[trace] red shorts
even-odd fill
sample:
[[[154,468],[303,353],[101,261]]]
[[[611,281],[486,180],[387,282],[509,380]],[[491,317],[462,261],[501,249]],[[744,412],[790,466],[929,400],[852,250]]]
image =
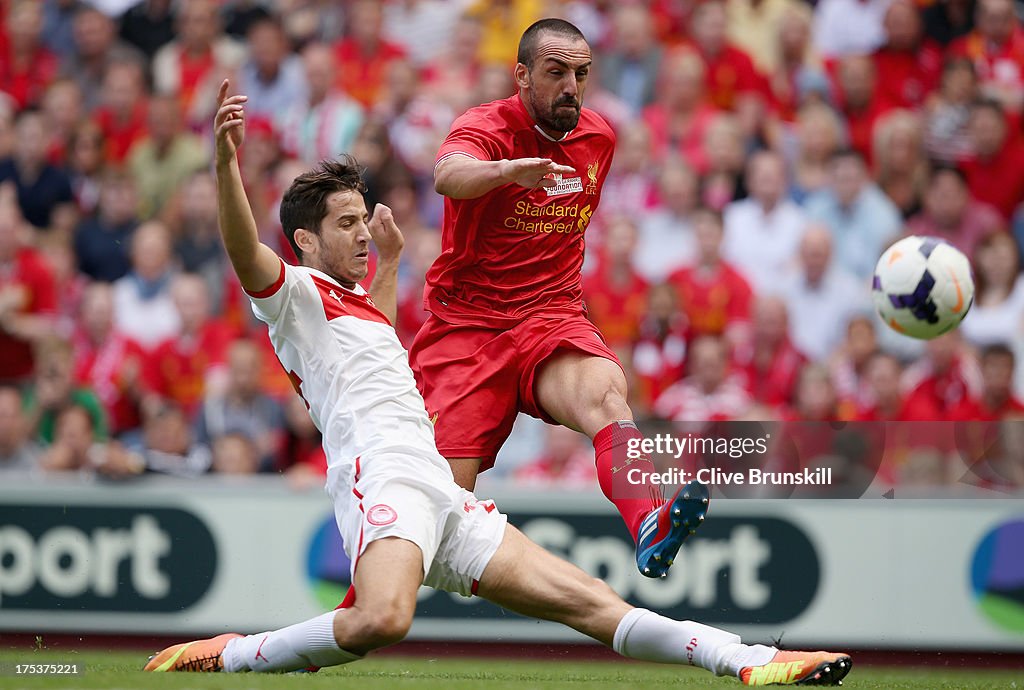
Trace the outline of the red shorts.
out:
[[[540,365],[558,349],[574,350],[605,358],[621,365],[594,325],[584,317],[554,318],[531,317],[509,329],[492,329],[471,325],[450,324],[431,315],[417,334],[410,350],[410,362],[419,388],[424,397],[428,414],[434,422],[437,449],[446,458],[482,458],[481,472],[493,466],[497,452],[510,434],[517,413],[521,411],[550,423],[558,423],[540,408],[534,393],[534,384]]]

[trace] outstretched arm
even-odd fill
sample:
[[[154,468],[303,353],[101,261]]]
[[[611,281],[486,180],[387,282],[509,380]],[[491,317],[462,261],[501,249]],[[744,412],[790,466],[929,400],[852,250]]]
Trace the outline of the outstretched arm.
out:
[[[390,208],[382,204],[377,204],[372,217],[367,226],[377,250],[378,260],[375,275],[370,287],[370,293],[378,309],[384,313],[393,325],[397,325],[397,276],[401,252],[404,245],[404,237],[395,222]]]
[[[575,168],[554,163],[551,159],[541,158],[504,159],[497,161],[478,160],[467,155],[455,154],[442,159],[434,169],[435,189],[439,194],[455,199],[470,199],[477,198],[496,188],[509,183],[514,183],[527,188],[552,187],[558,183],[547,176],[553,174],[572,174]]]
[[[218,210],[220,231],[229,258],[243,288],[249,292],[258,292],[272,286],[281,274],[281,261],[274,251],[259,241],[256,223],[244,189],[237,158],[237,151],[244,139],[244,104],[247,99],[244,95],[227,96],[229,82],[226,78],[221,84],[218,95],[218,107],[214,124],[216,151],[216,173],[218,185]]]

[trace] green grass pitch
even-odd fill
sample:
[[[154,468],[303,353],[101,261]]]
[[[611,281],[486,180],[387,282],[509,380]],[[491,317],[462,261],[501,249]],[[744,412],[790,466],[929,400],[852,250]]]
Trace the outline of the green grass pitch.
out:
[[[638,663],[486,660],[384,656],[312,674],[271,675],[241,674],[144,674],[139,670],[147,658],[145,653],[105,652],[22,652],[0,651],[0,665],[7,675],[0,675],[0,690],[44,688],[117,690],[122,688],[220,690],[300,689],[305,690],[542,690],[566,689],[581,690],[688,690],[692,688],[740,688],[738,681],[715,677],[696,669]],[[1009,688],[1024,688],[1024,675],[1020,672],[874,668],[855,668],[842,686],[849,689],[910,690],[959,690]],[[84,673],[77,676],[51,677],[30,677],[9,675],[11,663],[83,663]]]

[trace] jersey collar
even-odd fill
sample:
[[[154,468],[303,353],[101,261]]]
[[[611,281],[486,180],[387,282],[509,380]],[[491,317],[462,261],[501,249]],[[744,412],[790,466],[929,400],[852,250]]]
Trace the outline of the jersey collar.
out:
[[[549,135],[534,121],[524,103],[521,94],[517,94],[513,96],[517,109],[521,114],[525,121],[532,124],[534,131],[547,140],[555,143],[559,143],[564,141],[571,135],[574,130],[564,133],[562,137],[558,138],[554,138]]]

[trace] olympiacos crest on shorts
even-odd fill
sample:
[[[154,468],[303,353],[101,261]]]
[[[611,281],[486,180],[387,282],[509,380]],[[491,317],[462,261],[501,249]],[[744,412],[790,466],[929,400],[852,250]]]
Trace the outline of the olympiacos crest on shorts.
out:
[[[397,514],[395,510],[386,504],[376,504],[367,511],[366,518],[369,523],[375,526],[385,526],[394,523],[397,519]]]

